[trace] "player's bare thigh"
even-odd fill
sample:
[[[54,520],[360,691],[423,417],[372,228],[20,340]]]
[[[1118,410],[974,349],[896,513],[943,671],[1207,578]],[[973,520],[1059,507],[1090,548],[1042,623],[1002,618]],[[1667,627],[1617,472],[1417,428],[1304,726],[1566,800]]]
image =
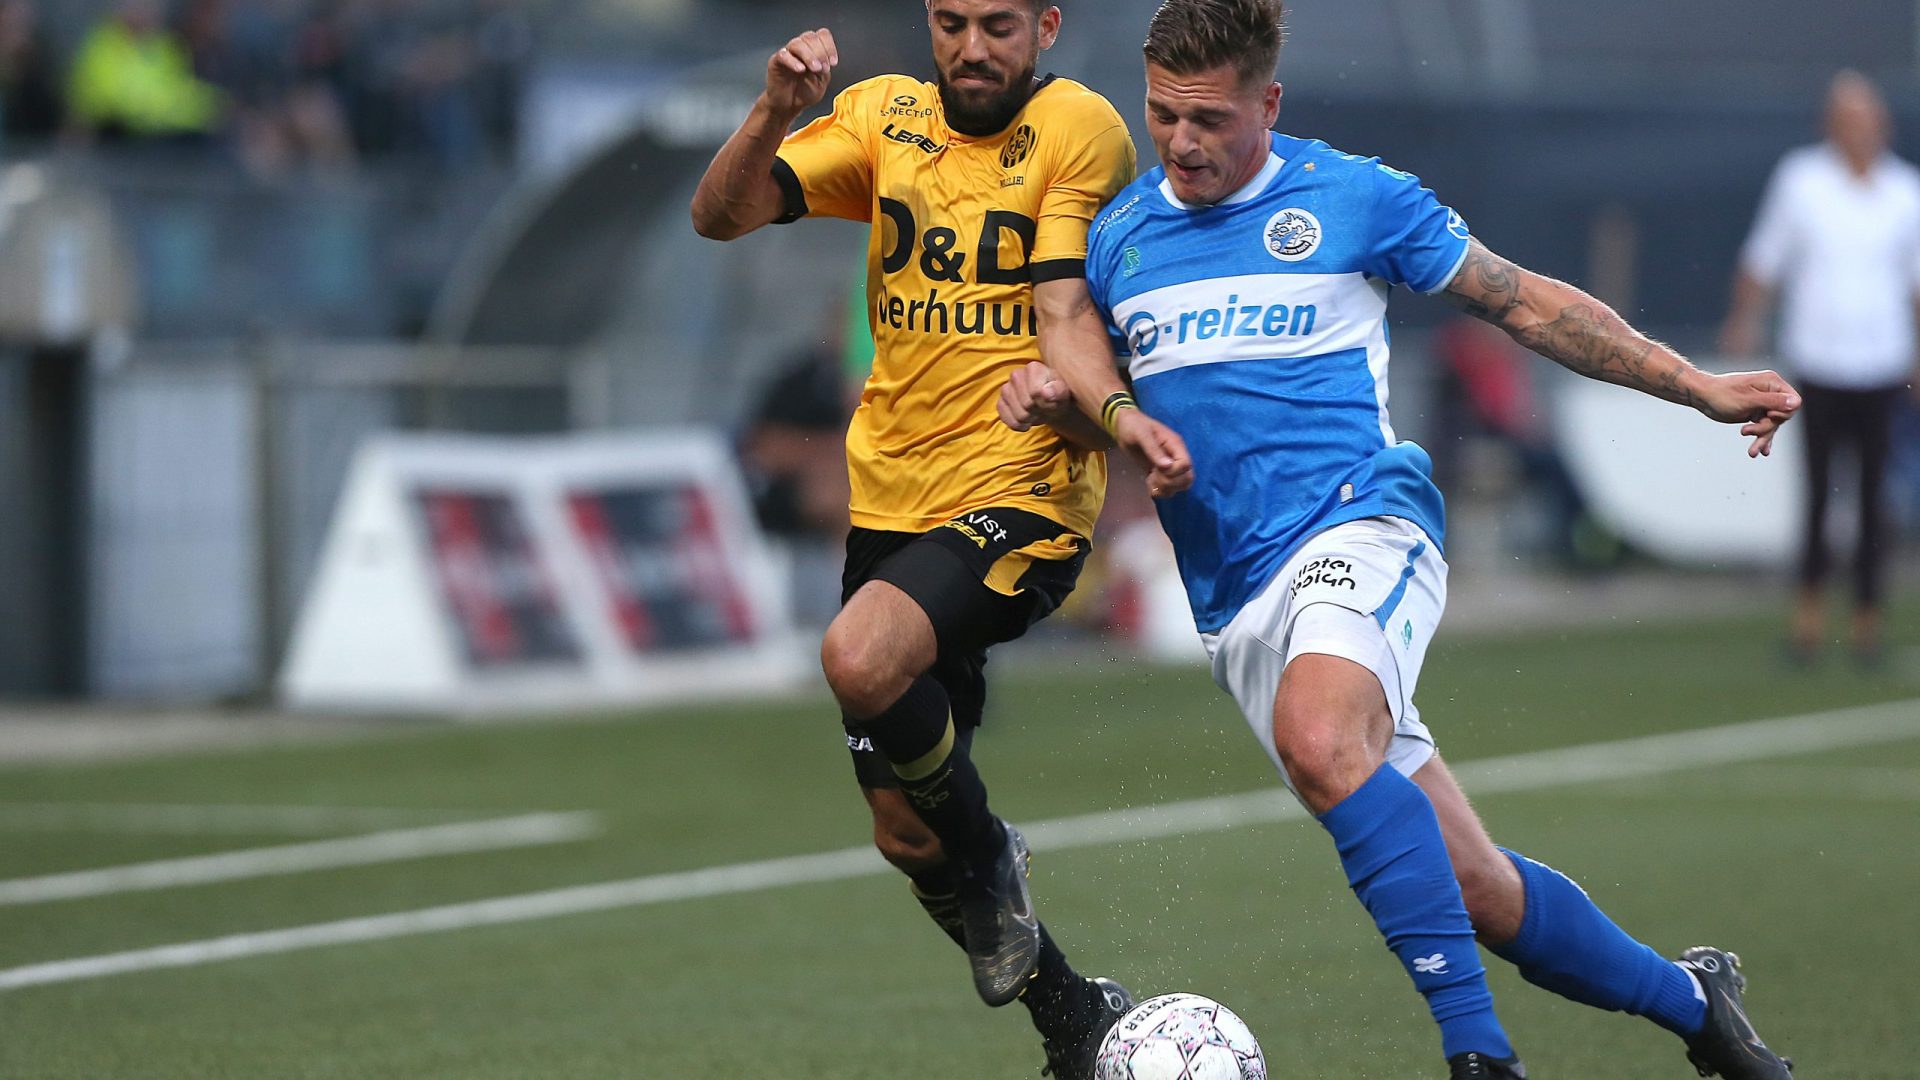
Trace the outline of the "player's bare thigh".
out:
[[[938,644],[931,622],[921,607],[897,586],[878,580],[865,582],[846,603],[825,632],[821,652],[822,667],[829,684],[845,713],[859,720],[871,719],[896,702],[918,676],[927,671],[937,659]]]
[[[1307,652],[1288,662],[1281,676],[1274,704],[1273,727],[1275,748],[1299,798],[1316,814],[1324,813],[1360,787],[1384,762],[1395,727],[1379,678],[1366,667],[1342,657]]]

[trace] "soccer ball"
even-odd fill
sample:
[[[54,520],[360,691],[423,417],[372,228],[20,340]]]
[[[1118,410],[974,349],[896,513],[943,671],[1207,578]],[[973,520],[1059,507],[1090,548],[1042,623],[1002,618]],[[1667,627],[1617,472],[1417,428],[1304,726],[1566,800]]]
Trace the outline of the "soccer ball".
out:
[[[1262,1052],[1247,1025],[1227,1007],[1206,997],[1186,992],[1157,996],[1134,1007],[1106,1034],[1096,1056],[1095,1080],[1267,1080],[1268,1075]]]

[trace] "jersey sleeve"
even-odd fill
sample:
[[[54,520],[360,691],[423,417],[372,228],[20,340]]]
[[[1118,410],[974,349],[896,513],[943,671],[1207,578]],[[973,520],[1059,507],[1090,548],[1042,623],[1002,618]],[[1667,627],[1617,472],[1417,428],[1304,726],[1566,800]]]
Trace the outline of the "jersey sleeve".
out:
[[[1796,244],[1796,217],[1791,211],[1792,166],[1789,160],[1776,167],[1768,183],[1752,228],[1740,252],[1739,265],[1742,270],[1761,283],[1770,287],[1776,284],[1784,273]]]
[[[1089,227],[1097,212],[1133,180],[1135,161],[1134,143],[1124,124],[1116,120],[1110,127],[1074,146],[1048,179],[1042,195],[1030,263],[1033,282],[1084,276]]]
[[[1377,164],[1373,171],[1374,194],[1370,236],[1365,269],[1375,276],[1422,293],[1436,293],[1451,283],[1465,259],[1471,234],[1460,214],[1441,203],[1432,191],[1423,186],[1417,177]]]
[[[826,216],[858,221],[872,220],[872,156],[868,141],[868,125],[859,104],[866,99],[857,85],[837,95],[832,112],[800,128],[784,141],[775,159],[774,173],[785,200],[785,210],[776,223],[789,223],[807,216]]]
[[[1104,234],[1094,233],[1088,239],[1085,270],[1089,295],[1108,334],[1109,342],[1116,359],[1129,356],[1130,352],[1124,335],[1115,324],[1111,309],[1110,289],[1116,274],[1115,245],[1107,240]]]

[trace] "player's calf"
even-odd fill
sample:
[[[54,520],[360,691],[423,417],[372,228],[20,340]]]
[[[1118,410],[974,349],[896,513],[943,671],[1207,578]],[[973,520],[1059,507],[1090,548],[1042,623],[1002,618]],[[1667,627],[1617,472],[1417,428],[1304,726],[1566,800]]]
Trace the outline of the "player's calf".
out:
[[[1318,817],[1334,840],[1350,885],[1423,996],[1441,1032],[1444,1051],[1449,1059],[1472,1052],[1491,1062],[1513,1058],[1513,1049],[1495,1014],[1471,927],[1432,806],[1422,791],[1392,766],[1382,764],[1363,786]]]
[[[1525,914],[1519,932],[1508,942],[1488,945],[1491,951],[1514,965],[1529,982],[1579,1003],[1645,1017],[1686,1039],[1699,1030],[1707,1006],[1682,966],[1666,959],[1616,926],[1577,883],[1554,869],[1513,852],[1505,852],[1524,881]]]
[[[948,861],[937,837],[908,806],[903,795],[896,789],[883,789],[870,792],[874,823],[874,845],[887,862],[920,884],[921,877],[941,871]],[[953,889],[934,886],[929,890],[935,894],[952,893]]]

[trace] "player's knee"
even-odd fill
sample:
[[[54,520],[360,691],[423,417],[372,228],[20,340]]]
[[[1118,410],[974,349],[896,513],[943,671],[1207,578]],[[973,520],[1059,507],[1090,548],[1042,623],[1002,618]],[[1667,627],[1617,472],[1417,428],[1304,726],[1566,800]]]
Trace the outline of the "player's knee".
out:
[[[822,669],[830,687],[844,710],[862,719],[878,715],[899,696],[899,677],[888,662],[885,652],[868,636],[835,621],[823,638],[821,650]]]
[[[1294,788],[1314,811],[1323,812],[1359,786],[1372,771],[1364,755],[1364,741],[1355,735],[1353,719],[1303,702],[1289,702],[1283,698],[1276,707],[1274,722],[1275,748]]]

